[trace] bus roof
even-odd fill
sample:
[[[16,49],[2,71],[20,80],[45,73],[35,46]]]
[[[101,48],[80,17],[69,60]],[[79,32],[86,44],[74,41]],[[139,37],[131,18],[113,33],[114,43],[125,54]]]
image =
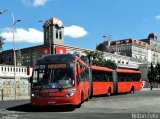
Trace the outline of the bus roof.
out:
[[[57,62],[70,62],[75,60],[76,56],[77,55],[71,54],[49,54],[51,55],[47,55],[43,57],[38,59],[36,62],[38,64],[48,63]]]
[[[116,69],[117,72],[122,73],[140,73],[142,72],[134,70],[126,69]]]
[[[106,67],[98,66],[92,66],[94,65],[91,66],[92,70],[100,70],[112,72],[112,69]]]

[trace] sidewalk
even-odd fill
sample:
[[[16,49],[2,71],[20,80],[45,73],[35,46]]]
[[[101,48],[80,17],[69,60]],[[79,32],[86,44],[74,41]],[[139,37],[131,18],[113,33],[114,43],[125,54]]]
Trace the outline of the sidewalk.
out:
[[[151,91],[150,88],[144,88],[140,91]],[[160,90],[160,88],[154,88],[151,90]]]
[[[17,95],[16,100],[23,100],[30,99],[30,96],[18,96]],[[15,100],[15,97],[3,97],[3,101]],[[0,101],[2,101],[2,97],[0,95]]]

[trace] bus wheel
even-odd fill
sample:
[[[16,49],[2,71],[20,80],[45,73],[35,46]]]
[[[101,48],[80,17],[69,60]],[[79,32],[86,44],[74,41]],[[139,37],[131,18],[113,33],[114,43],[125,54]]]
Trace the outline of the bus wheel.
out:
[[[130,93],[134,94],[134,90],[135,92],[134,87],[135,86],[132,86],[130,92]]]
[[[108,94],[106,95],[111,96],[111,88],[108,89]]]

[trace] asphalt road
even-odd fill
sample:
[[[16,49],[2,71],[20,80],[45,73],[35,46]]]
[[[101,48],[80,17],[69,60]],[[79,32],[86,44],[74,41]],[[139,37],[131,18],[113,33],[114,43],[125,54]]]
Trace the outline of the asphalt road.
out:
[[[137,92],[134,94],[128,94],[114,95],[109,97],[105,96],[101,96],[95,97],[89,100],[90,101],[85,101],[80,108],[75,108],[71,106],[56,106],[39,108],[33,109],[30,105],[29,100],[6,101],[0,101],[0,118],[11,117],[15,119],[54,119],[52,118],[59,119],[91,119],[117,119],[117,118],[121,119],[146,118],[146,117],[151,118],[160,119],[160,91],[156,91],[152,90],[154,91],[145,91]]]

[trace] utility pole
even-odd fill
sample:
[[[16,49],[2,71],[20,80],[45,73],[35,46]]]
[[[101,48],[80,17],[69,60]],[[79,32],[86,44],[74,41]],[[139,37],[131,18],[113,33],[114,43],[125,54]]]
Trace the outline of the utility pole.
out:
[[[102,36],[105,40],[106,42],[107,40],[107,46],[105,46],[105,47],[107,51],[108,52],[109,52],[109,48],[111,43],[112,38],[111,40],[112,35],[104,35]]]

